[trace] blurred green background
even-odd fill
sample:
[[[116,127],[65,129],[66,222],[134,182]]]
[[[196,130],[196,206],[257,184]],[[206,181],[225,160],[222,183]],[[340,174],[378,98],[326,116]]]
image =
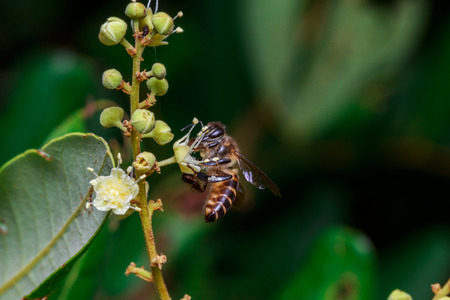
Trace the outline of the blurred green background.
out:
[[[214,224],[204,224],[201,210],[205,196],[193,192],[182,183],[177,166],[165,167],[161,175],[151,176],[150,198],[162,198],[165,210],[154,217],[158,251],[169,256],[163,270],[173,298],[178,300],[186,293],[197,299],[386,299],[391,290],[398,288],[408,291],[417,299],[432,299],[430,283],[444,283],[450,275],[450,226],[448,220],[448,193],[450,171],[450,4],[446,1],[405,0],[399,1],[328,0],[312,1],[288,0],[174,1],[162,0],[158,7],[174,16],[180,9],[185,16],[175,22],[185,33],[169,37],[169,46],[147,49],[142,66],[148,70],[155,61],[164,63],[168,70],[169,92],[158,100],[154,113],[172,127],[176,138],[182,137],[179,130],[196,117],[204,122],[219,120],[228,125],[228,131],[238,142],[243,153],[268,174],[278,185],[283,195],[281,199],[245,184],[247,201]],[[116,151],[123,139],[116,130],[98,128],[98,114],[91,103],[101,99],[127,105],[125,95],[101,87],[101,74],[105,69],[116,68],[130,81],[131,59],[120,46],[106,47],[97,40],[99,26],[110,16],[123,17],[127,1],[10,1],[0,0],[0,50],[2,61],[0,72],[0,158],[1,164],[29,148],[40,147],[51,131],[79,108],[85,123],[82,128],[105,137]],[[88,252],[77,264],[65,284],[49,299],[152,299],[153,287],[136,278],[122,275],[130,261],[147,266],[142,235],[137,214],[122,221],[111,219]],[[144,145],[161,159],[171,156],[171,146],[159,147],[151,140]]]

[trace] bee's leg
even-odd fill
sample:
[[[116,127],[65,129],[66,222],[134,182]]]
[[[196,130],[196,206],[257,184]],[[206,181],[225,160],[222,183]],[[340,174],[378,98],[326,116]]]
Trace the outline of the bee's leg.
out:
[[[218,141],[214,141],[216,142],[212,142],[206,145],[201,147],[199,146],[193,148],[193,151],[198,152],[205,151],[210,148],[215,147],[221,143]]]
[[[187,174],[183,173],[182,176],[182,180],[187,183],[191,185],[193,189],[199,192],[204,192],[206,189],[208,181],[204,181],[204,184],[200,184],[200,183],[197,178],[197,174],[191,175],[193,174]]]
[[[205,160],[201,162],[200,161],[200,165],[205,166],[215,166],[223,164],[226,164],[231,162],[231,159],[227,158],[221,158],[223,159],[216,158],[218,159]]]
[[[220,182],[228,180],[232,178],[234,176],[220,170],[217,170],[216,174],[212,175],[207,177],[207,182],[212,183],[216,182]]]
[[[209,178],[207,174],[203,172],[198,172],[194,175],[198,178],[203,181],[208,182],[208,178]]]
[[[213,142],[207,145],[206,148],[211,148],[217,146],[219,143],[219,141],[214,141],[216,142]]]

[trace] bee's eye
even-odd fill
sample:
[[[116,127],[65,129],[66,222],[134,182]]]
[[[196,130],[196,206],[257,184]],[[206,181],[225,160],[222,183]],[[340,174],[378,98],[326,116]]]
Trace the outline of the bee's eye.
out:
[[[206,136],[210,139],[216,139],[223,136],[224,134],[224,130],[221,128],[216,128],[214,129]]]

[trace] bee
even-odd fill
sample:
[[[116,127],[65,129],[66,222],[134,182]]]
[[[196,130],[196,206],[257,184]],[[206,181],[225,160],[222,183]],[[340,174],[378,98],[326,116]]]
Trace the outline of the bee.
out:
[[[237,199],[241,199],[244,195],[244,191],[239,181],[239,170],[241,170],[246,180],[258,188],[263,189],[267,188],[276,196],[281,197],[281,193],[273,181],[260,169],[245,157],[241,153],[235,140],[226,134],[225,127],[221,122],[211,122],[203,127],[196,140],[192,151],[200,153],[202,160],[198,163],[203,170],[199,172],[195,171],[190,174],[184,173],[182,179],[196,190],[203,193],[209,183],[210,189],[204,210],[206,222],[213,222],[223,217]]]

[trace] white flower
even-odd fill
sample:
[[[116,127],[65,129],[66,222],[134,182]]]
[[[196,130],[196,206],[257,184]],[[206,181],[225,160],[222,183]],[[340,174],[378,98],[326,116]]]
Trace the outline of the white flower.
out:
[[[89,182],[93,186],[96,196],[92,203],[95,208],[101,211],[107,211],[111,210],[118,215],[123,215],[131,208],[137,210],[141,210],[137,207],[131,206],[130,201],[136,197],[139,191],[139,188],[136,180],[130,177],[131,167],[128,170],[128,175],[122,168],[111,168],[111,174],[107,176],[99,176],[95,174],[92,168],[87,168],[98,177]],[[121,162],[120,155],[119,156],[119,166]],[[88,202],[87,206],[89,206]]]

